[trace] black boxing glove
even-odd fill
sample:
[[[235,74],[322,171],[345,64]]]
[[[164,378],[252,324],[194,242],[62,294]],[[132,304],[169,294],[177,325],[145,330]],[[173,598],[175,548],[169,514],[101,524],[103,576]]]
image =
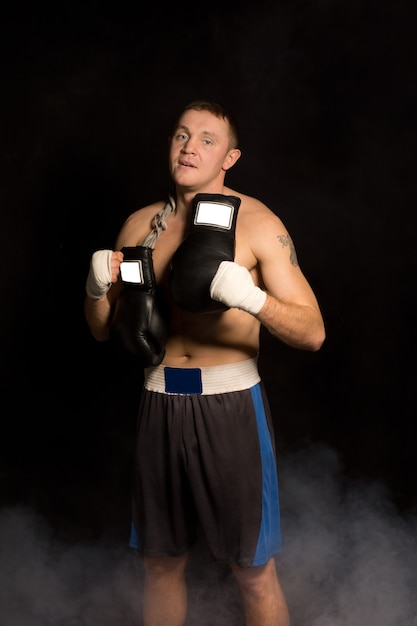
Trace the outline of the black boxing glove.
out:
[[[165,353],[165,345],[167,338],[167,325],[166,320],[162,314],[163,306],[157,291],[153,265],[152,248],[141,246],[121,248],[125,258],[121,265],[121,276],[124,286],[117,302],[111,328],[110,337],[114,343],[117,350],[125,356],[133,358],[136,363],[144,367],[155,366],[161,362]]]
[[[237,215],[241,201],[238,197],[219,194],[207,194],[201,193],[194,196],[192,208],[192,220],[190,230],[187,236],[175,252],[171,262],[170,285],[170,290],[174,300],[182,309],[196,313],[216,313],[225,311],[228,307],[223,303],[213,300],[210,295],[210,285],[222,261],[233,261],[235,252],[235,235]]]

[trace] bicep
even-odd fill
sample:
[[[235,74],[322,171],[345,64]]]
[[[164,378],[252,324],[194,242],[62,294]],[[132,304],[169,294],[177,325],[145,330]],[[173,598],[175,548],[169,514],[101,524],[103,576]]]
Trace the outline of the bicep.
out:
[[[317,306],[317,302],[314,294],[300,267],[294,242],[282,223],[278,220],[269,228],[264,233],[262,245],[257,245],[256,252],[262,281],[265,288],[269,294],[284,302],[291,302],[303,305]]]

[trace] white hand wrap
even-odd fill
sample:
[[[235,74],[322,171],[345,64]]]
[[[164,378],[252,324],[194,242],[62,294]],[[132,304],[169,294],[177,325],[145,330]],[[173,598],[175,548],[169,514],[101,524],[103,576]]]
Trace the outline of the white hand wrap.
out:
[[[112,285],[111,262],[112,254],[112,250],[98,250],[92,255],[90,263],[90,268],[86,283],[86,292],[89,297],[93,299],[98,299],[105,295]]]
[[[253,315],[257,314],[265,303],[266,297],[266,293],[254,284],[252,278],[248,269],[233,262],[229,261],[222,261],[211,283],[210,290],[210,294],[213,299],[221,302],[227,306],[241,309]]]

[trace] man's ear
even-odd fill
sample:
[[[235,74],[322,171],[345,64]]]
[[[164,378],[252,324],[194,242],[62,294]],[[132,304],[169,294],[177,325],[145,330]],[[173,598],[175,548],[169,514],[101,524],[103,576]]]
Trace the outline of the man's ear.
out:
[[[226,171],[230,169],[237,161],[240,157],[241,156],[241,152],[240,150],[236,148],[229,151],[227,155],[223,164],[223,169]]]

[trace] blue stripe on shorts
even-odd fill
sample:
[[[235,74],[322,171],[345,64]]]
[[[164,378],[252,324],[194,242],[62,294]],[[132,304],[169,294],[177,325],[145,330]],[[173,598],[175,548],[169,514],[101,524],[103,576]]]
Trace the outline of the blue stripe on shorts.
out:
[[[281,546],[280,514],[279,503],[278,484],[275,455],[272,446],[270,432],[268,427],[260,385],[258,384],[251,388],[251,392],[256,414],[261,452],[262,464],[262,519],[257,546],[253,561],[253,565],[263,565],[275,554],[280,550]]]

